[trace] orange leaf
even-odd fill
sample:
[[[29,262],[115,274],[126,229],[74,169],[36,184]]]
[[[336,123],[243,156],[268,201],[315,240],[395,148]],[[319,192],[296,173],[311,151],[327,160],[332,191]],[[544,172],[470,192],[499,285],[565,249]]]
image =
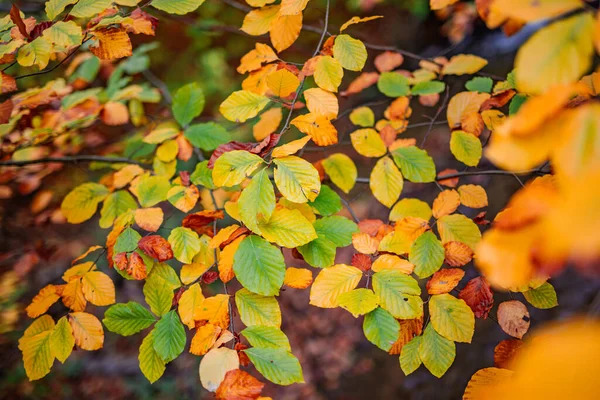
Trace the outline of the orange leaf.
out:
[[[241,242],[245,238],[246,234],[237,238],[232,242],[224,247],[220,255],[218,265],[219,277],[225,284],[231,280],[235,277],[233,270],[233,258]]]
[[[398,338],[395,343],[393,343],[388,353],[392,355],[397,355],[401,353],[402,347],[416,336],[421,335],[423,328],[423,316],[415,319],[401,320],[403,319],[398,320],[400,324],[400,334]]]
[[[373,263],[371,268],[374,272],[378,272],[387,269],[396,269],[406,274],[411,274],[414,269],[414,265],[408,261],[399,257],[400,256],[389,254],[383,254],[376,259]]]
[[[403,218],[396,223],[395,227],[395,231],[404,233],[405,235],[411,242],[417,239],[422,234],[429,229],[429,225],[427,221],[421,218],[408,216]]]
[[[308,113],[295,118],[291,123],[303,133],[309,135],[317,146],[329,146],[338,143],[338,134],[336,128],[326,116],[318,115],[312,113]]]
[[[27,315],[31,318],[35,318],[45,313],[60,297],[56,289],[55,285],[50,284],[41,289],[38,293],[32,300],[31,304],[26,308]]]
[[[480,208],[488,206],[488,198],[484,188],[478,185],[468,185],[462,185],[458,188],[458,192],[460,196],[460,202],[464,205],[471,208]]]
[[[450,268],[446,269],[442,269],[434,273],[427,283],[426,287],[429,294],[432,295],[448,293],[456,287],[465,274],[464,270],[457,268]]]
[[[164,215],[162,209],[158,207],[152,207],[154,208],[137,209],[135,212],[135,222],[143,229],[150,232],[155,232],[159,229],[163,222]]]
[[[400,53],[389,51],[385,51],[377,56],[374,60],[375,67],[381,72],[388,72],[393,70],[400,66],[404,62],[404,57]]]
[[[434,217],[438,219],[446,215],[453,213],[457,209],[460,204],[460,198],[459,193],[454,190],[445,190],[436,197],[433,203],[432,211]]]
[[[445,254],[445,263],[451,266],[456,267],[460,267],[465,265],[471,261],[473,257],[473,250],[467,245],[461,242],[455,241],[451,241],[444,244]]]
[[[359,253],[368,254],[372,254],[376,252],[378,248],[379,242],[378,240],[365,233],[356,233],[352,235],[352,242],[354,247]]]
[[[104,106],[101,115],[102,122],[110,126],[114,126],[126,124],[129,120],[129,113],[128,109],[126,105],[120,102],[116,102],[108,101]]]
[[[133,252],[130,256],[126,271],[126,273],[136,280],[141,280],[147,278],[147,271],[146,266],[143,259],[137,252]]]
[[[453,188],[457,186],[459,181],[459,177],[455,177],[453,178],[443,179],[438,181],[439,184],[449,187]],[[458,171],[455,169],[445,169],[438,174],[439,177],[447,176],[452,174],[456,174]]]
[[[194,336],[192,339],[189,352],[192,354],[200,356],[205,355],[213,346],[222,330],[222,328],[211,323],[207,323],[202,326],[198,327]]]
[[[466,302],[472,310],[477,318],[481,318],[486,319],[494,303],[493,294],[489,284],[487,282],[484,277],[477,277],[470,280],[464,288],[459,293],[458,297]]]
[[[385,118],[392,120],[404,120],[409,118],[412,114],[412,110],[409,105],[410,105],[410,101],[408,97],[398,97],[385,109],[384,114]]]
[[[239,369],[235,369],[227,372],[224,379],[216,390],[216,398],[220,400],[252,400],[258,398],[264,386],[264,384],[246,372]]]
[[[212,297],[206,298],[202,304],[201,309],[198,315],[198,320],[206,320],[210,323],[218,326],[224,329],[228,329],[230,317],[229,312],[229,295],[219,294]]]
[[[521,339],[529,329],[530,323],[530,317],[526,306],[522,302],[515,300],[507,301],[500,304],[497,312],[498,322],[503,331],[512,336]]]
[[[132,55],[132,44],[125,28],[105,28],[103,29],[95,30],[93,34],[97,40],[96,44],[90,46],[90,51],[99,58],[103,60],[112,60],[120,58],[127,57]]]
[[[69,322],[72,328],[75,341],[75,344],[83,350],[96,350],[103,347],[104,338],[104,334],[102,326],[99,320],[94,315],[82,312],[69,313]]]
[[[482,400],[490,398],[489,395],[490,391],[497,391],[497,387],[502,384],[508,382],[515,372],[505,369],[491,367],[482,369],[476,372],[471,378],[464,393],[463,400]]]
[[[143,251],[148,256],[156,259],[161,262],[166,261],[173,258],[173,252],[170,245],[168,241],[162,237],[158,235],[151,235],[143,237],[139,240],[138,245],[139,249]]]
[[[490,95],[486,93],[466,92],[460,92],[453,97],[448,104],[447,115],[448,123],[451,129],[460,128],[463,116],[475,112],[479,112],[481,106],[486,100],[490,98]]]
[[[349,85],[347,90],[340,92],[340,95],[345,97],[354,94],[360,93],[365,89],[373,85],[377,82],[379,78],[379,74],[376,72],[363,72],[355,79]]]
[[[519,352],[523,344],[522,340],[514,339],[508,339],[502,341],[495,347],[494,352],[494,363],[496,367],[502,368],[506,368],[510,365],[512,361]]]
[[[299,289],[305,289],[311,285],[313,281],[312,271],[304,268],[298,268],[288,267],[286,271],[284,279],[284,285],[292,288]]]

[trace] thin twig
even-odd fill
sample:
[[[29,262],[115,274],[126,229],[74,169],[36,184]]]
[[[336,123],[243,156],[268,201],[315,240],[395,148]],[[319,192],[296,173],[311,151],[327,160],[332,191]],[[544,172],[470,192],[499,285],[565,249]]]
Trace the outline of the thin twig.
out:
[[[147,167],[150,165],[127,158],[121,157],[110,157],[94,155],[82,155],[80,156],[49,157],[30,160],[16,160],[0,161],[0,166],[22,166],[45,163],[71,163],[94,162],[117,163],[135,164],[143,167]]]
[[[172,104],[172,97],[166,84],[161,80],[153,73],[149,70],[143,70],[142,74],[148,81],[160,91],[164,99],[167,104]]]
[[[529,169],[531,170],[515,171],[493,170],[471,171],[466,171],[449,174],[439,175],[436,177],[435,181],[439,181],[448,179],[467,176],[490,175],[506,175],[511,176],[532,174],[536,174],[545,175],[546,173],[538,169]],[[364,177],[359,177],[356,179],[356,183],[366,184],[370,184],[370,178]]]
[[[343,204],[346,208],[352,217],[355,222],[358,223],[360,222],[360,219],[359,219],[350,205],[345,199],[340,196],[340,199]]]
[[[446,86],[446,93],[444,99],[444,100],[436,112],[433,118],[429,124],[429,126],[427,132],[426,132],[420,145],[421,149],[423,147],[429,135],[433,128],[433,126],[439,116],[446,106],[449,98],[449,88],[450,87]]]

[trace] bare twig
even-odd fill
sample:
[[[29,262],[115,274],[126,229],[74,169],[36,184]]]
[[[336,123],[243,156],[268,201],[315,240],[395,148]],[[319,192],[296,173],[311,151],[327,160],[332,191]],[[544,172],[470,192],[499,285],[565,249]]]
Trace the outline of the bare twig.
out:
[[[30,160],[16,160],[0,161],[0,166],[24,166],[45,163],[74,163],[72,164],[87,162],[123,163],[134,164],[144,167],[148,167],[150,165],[127,158],[121,157],[110,157],[94,155],[83,155],[79,156],[48,157]]]
[[[449,174],[439,175],[436,177],[435,181],[439,181],[448,179],[467,176],[490,175],[504,175],[511,176],[533,174],[543,175],[547,174],[539,169],[528,169],[530,170],[516,171],[492,170],[466,171]],[[357,183],[366,184],[370,184],[370,179],[365,177],[358,177],[356,180]]]
[[[164,99],[167,104],[172,104],[172,97],[166,84],[161,80],[153,73],[149,70],[145,70],[141,73],[146,79],[162,93]]]
[[[439,107],[429,125],[427,132],[426,132],[420,145],[420,147],[423,147],[429,135],[433,128],[433,126],[437,119],[441,113],[445,108],[448,102],[449,98],[449,88],[450,87],[446,86],[446,91],[445,95],[444,100],[440,106]]]

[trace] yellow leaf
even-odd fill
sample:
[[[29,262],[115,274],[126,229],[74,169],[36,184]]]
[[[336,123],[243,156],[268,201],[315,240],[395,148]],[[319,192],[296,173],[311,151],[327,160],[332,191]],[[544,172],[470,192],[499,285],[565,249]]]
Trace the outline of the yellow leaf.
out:
[[[357,252],[364,254],[374,254],[378,248],[379,242],[380,241],[366,233],[356,233],[352,235],[352,243]]]
[[[337,153],[331,155],[323,161],[323,166],[327,174],[333,183],[346,193],[348,193],[354,187],[357,176],[357,169],[354,163],[350,157],[341,153]]]
[[[113,178],[113,186],[116,188],[121,188],[125,186],[131,182],[134,178],[144,173],[144,169],[137,165],[133,164],[132,165],[128,165],[122,168],[118,171],[114,173]]]
[[[259,156],[243,150],[235,150],[233,151],[227,152],[220,156],[215,163],[212,173],[212,177],[215,185],[219,187],[225,186],[228,187],[234,186],[240,184],[244,179],[255,171],[264,160]]]
[[[284,285],[292,288],[299,289],[306,289],[313,281],[312,271],[304,268],[299,268],[287,267],[284,281]]]
[[[383,18],[383,16],[376,16],[364,17],[362,18],[357,16],[353,16],[350,20],[346,21],[340,28],[340,33],[341,33],[350,26],[356,24],[369,21],[374,20],[381,18]]]
[[[91,303],[98,306],[104,306],[112,304],[115,302],[115,288],[113,282],[107,274],[97,271],[91,271],[82,276],[82,290],[87,300]]]
[[[199,262],[195,262],[192,259],[192,263],[183,265],[180,271],[180,277],[183,284],[190,284],[195,281],[199,279],[211,266],[211,264],[206,265],[206,264]]]
[[[248,119],[255,117],[269,102],[269,98],[246,90],[242,90],[234,92],[220,105],[219,110],[224,117],[233,122],[244,122]]]
[[[501,384],[513,377],[514,371],[506,369],[490,367],[491,368],[484,368],[477,371],[470,379],[463,395],[463,400],[480,400],[489,399],[489,395],[490,391],[495,392]]]
[[[90,45],[90,51],[99,58],[103,60],[112,60],[130,56],[132,55],[132,45],[128,34],[125,28],[105,28],[92,31],[97,43]]]
[[[281,5],[281,12],[280,10],[281,15],[294,15],[299,14],[305,9],[307,5],[309,0],[282,0]]]
[[[260,142],[268,136],[276,131],[280,124],[282,119],[282,113],[281,108],[271,108],[260,115],[259,120],[253,127],[253,135],[256,141]]]
[[[206,320],[210,323],[218,326],[226,330],[229,326],[229,321],[230,317],[229,312],[229,295],[219,294],[205,299],[202,304],[198,316],[198,320]]]
[[[425,202],[418,199],[410,198],[403,198],[392,208],[389,219],[392,221],[397,221],[403,218],[408,216],[412,216],[421,218],[425,220],[429,220],[432,215],[432,211],[429,205]]]
[[[514,18],[525,22],[529,22],[554,17],[584,6],[580,0],[539,0],[534,2],[530,2],[518,0],[494,0],[491,6],[492,10],[505,16],[510,18]]]
[[[209,323],[202,326],[197,329],[195,334],[192,339],[190,346],[190,353],[196,355],[201,356],[206,354],[213,346],[217,340],[222,330],[223,329],[219,327]]]
[[[199,192],[196,186],[192,184],[188,186],[181,186],[177,185],[172,187],[167,193],[167,198],[170,203],[182,212],[186,213],[194,208],[200,196]]]
[[[257,36],[265,34],[270,30],[273,22],[279,14],[280,5],[272,6],[263,7],[259,9],[250,11],[245,17],[241,28],[240,29],[250,35]]]
[[[97,209],[98,204],[108,196],[109,192],[105,186],[95,183],[85,183],[73,189],[64,199],[61,205],[61,210],[69,223],[77,224],[86,221],[94,215]]]
[[[270,38],[274,48],[276,49],[278,53],[288,48],[295,42],[299,35],[301,30],[303,17],[301,13],[296,15],[279,15],[271,24],[270,31]]]
[[[395,231],[403,233],[411,242],[415,240],[422,234],[430,228],[427,221],[423,219],[416,217],[405,217],[396,223]]]
[[[261,43],[256,43],[255,48],[243,56],[240,61],[240,65],[236,68],[238,73],[243,74],[247,72],[254,71],[261,68],[262,64],[268,63],[277,60],[278,58],[273,49],[269,46],[265,44]]]
[[[335,37],[333,49],[333,56],[341,65],[345,69],[353,71],[361,71],[363,68],[367,58],[367,53],[366,48],[362,41],[353,38],[346,34],[342,34]]]
[[[243,235],[231,243],[224,247],[224,249],[222,250],[218,265],[219,277],[222,281],[226,283],[233,279],[235,275],[233,271],[233,258],[241,242],[241,241],[247,236]]]
[[[45,313],[60,297],[56,289],[56,285],[47,285],[39,291],[37,295],[33,298],[31,303],[26,309],[27,315],[31,318],[35,318]]]
[[[570,18],[556,22],[539,30],[519,49],[515,61],[515,73],[516,85],[519,90],[528,93],[543,93],[549,90],[552,86],[576,82],[590,67],[593,54],[593,44],[591,40],[594,28],[594,18],[588,13],[582,13]],[[549,47],[547,43],[554,44]]]
[[[457,209],[460,204],[460,198],[459,193],[454,190],[445,190],[439,194],[434,201],[432,210],[433,216],[437,219],[449,214],[453,213]]]
[[[311,136],[305,136],[305,137],[290,142],[284,145],[275,148],[272,153],[272,157],[275,158],[283,157],[287,156],[292,155],[301,149],[311,140]]]
[[[266,95],[268,91],[266,80],[269,75],[277,70],[277,64],[269,64],[255,71],[251,72],[247,78],[242,81],[242,89],[248,91],[255,93],[259,95]]]
[[[368,157],[380,157],[386,154],[387,150],[386,146],[378,132],[375,129],[369,128],[361,129],[355,131],[350,134],[351,141],[354,148],[359,154]]]
[[[462,185],[458,187],[458,192],[460,196],[460,202],[464,205],[471,208],[482,208],[488,206],[488,198],[484,188],[478,185]]]
[[[351,313],[357,319],[360,315],[364,315],[374,310],[379,304],[379,298],[373,293],[372,289],[360,288],[342,294],[339,298],[339,303],[340,307],[345,309]]]
[[[199,321],[201,306],[204,299],[199,283],[195,283],[188,288],[181,296],[178,305],[178,310],[182,323],[186,325],[191,329],[195,326],[195,321]]]
[[[313,226],[298,210],[291,210],[284,208],[277,208],[273,213],[267,222],[263,222],[259,221],[258,226],[263,237],[269,241],[275,243],[280,246],[290,248],[294,248],[304,245],[318,237]]]
[[[441,74],[446,75],[455,75],[474,74],[480,70],[488,64],[487,60],[477,56],[465,54],[460,54],[451,58],[448,63],[443,66]]]
[[[135,222],[143,229],[150,232],[155,232],[159,229],[162,224],[164,216],[162,209],[158,207],[154,207],[152,208],[147,208],[137,209],[135,212]]]
[[[227,240],[240,226],[236,224],[234,224],[221,229],[210,241],[209,244],[209,248],[214,249],[218,248],[221,244]]]
[[[25,370],[27,375],[30,380],[36,380],[41,378],[49,373],[54,360],[54,356],[51,350],[51,337],[55,324],[53,319],[48,315],[44,315],[33,322],[25,331],[23,337],[20,338],[18,346],[22,353]]]
[[[356,288],[362,276],[362,272],[357,268],[342,264],[339,264],[322,270],[316,278],[311,288],[310,297],[310,304],[322,308],[334,308],[338,306],[339,296]]]
[[[332,93],[319,88],[312,88],[304,91],[303,94],[306,100],[307,107],[312,114],[319,116],[323,116],[329,119],[334,119],[337,117],[339,110],[339,105],[336,96]]]
[[[309,113],[297,117],[290,122],[303,133],[309,135],[318,146],[329,146],[338,143],[338,136],[337,131],[329,119],[324,116],[319,116],[313,113]]]
[[[461,92],[452,97],[448,105],[447,114],[448,123],[451,128],[460,128],[463,116],[471,113],[478,112],[481,106],[486,100],[490,98],[490,95],[486,93],[466,92]]]
[[[288,156],[275,159],[273,161],[276,165],[274,173],[274,179],[278,189],[285,198],[296,203],[305,203],[314,200],[320,192],[321,184],[318,171],[308,162],[296,156]]]
[[[387,207],[391,207],[398,200],[403,188],[403,177],[399,170],[391,158],[386,156],[377,161],[371,173],[369,185],[373,194],[376,199]]]
[[[404,259],[392,254],[383,254],[376,259],[373,263],[371,269],[375,272],[379,272],[385,269],[396,269],[406,274],[411,274],[414,269],[414,265],[407,260]]]
[[[343,76],[343,70],[341,65],[335,58],[328,56],[320,56],[315,64],[314,76],[315,82],[322,89],[332,92],[337,92]]]
[[[277,71],[271,74],[267,78],[267,86],[275,96],[283,98],[288,96],[296,91],[300,83],[300,82],[296,75],[284,68]]]
[[[77,346],[84,350],[96,350],[103,347],[104,338],[104,334],[102,326],[99,320],[94,315],[82,312],[69,313],[69,321],[73,331],[73,335]]]
[[[26,44],[19,49],[17,56],[17,60],[19,65],[27,67],[37,65],[40,70],[44,69],[48,65],[51,53],[52,53],[52,45],[47,38],[42,36],[35,39],[31,42]]]
[[[235,350],[222,347],[217,349],[211,349],[201,360],[199,368],[199,375],[202,386],[208,391],[215,392],[220,385],[228,371],[239,369],[239,358],[237,353]]]

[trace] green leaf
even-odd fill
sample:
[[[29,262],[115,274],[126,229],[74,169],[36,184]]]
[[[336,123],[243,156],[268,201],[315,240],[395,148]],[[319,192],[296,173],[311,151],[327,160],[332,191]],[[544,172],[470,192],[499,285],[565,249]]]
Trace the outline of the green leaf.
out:
[[[99,223],[101,228],[108,228],[113,225],[114,220],[119,216],[127,212],[127,211],[137,209],[137,203],[131,194],[125,190],[118,190],[109,195],[104,202],[100,213],[101,217]]]
[[[408,78],[401,74],[396,72],[383,72],[380,76],[378,81],[377,86],[380,92],[389,97],[398,98],[396,97],[407,96],[410,94],[410,90]]]
[[[184,135],[190,142],[194,146],[206,151],[211,151],[215,149],[220,145],[228,142],[231,140],[229,132],[219,124],[212,122],[206,122],[208,123],[195,124],[190,126],[185,130]]]
[[[259,229],[262,233],[262,236],[269,241],[283,247],[292,248],[303,245],[318,237],[313,226],[299,210],[293,210],[281,208],[275,210],[268,222],[259,222]]]
[[[352,235],[358,231],[358,226],[352,221],[347,218],[340,216],[331,216],[329,217],[324,217],[315,221],[313,225],[318,235],[326,238],[332,242],[338,247],[344,247],[350,245],[352,242]]]
[[[509,116],[515,115],[519,110],[524,103],[528,100],[528,96],[524,94],[519,93],[514,96],[509,104]]]
[[[72,328],[66,317],[63,317],[59,319],[50,336],[50,348],[52,355],[62,363],[64,363],[71,354],[75,344]]]
[[[297,249],[303,257],[306,262],[313,267],[324,268],[334,265],[336,253],[336,245],[331,240],[327,239],[324,235],[317,232],[318,238],[313,240],[307,244],[299,247]]]
[[[492,89],[493,85],[493,79],[486,77],[475,77],[469,81],[465,84],[466,90],[473,91],[485,93],[490,93]]]
[[[550,283],[546,282],[537,288],[529,290],[523,293],[526,300],[533,306],[539,309],[547,309],[552,308],[558,305],[557,295],[555,289]]]
[[[279,385],[289,385],[295,383],[303,383],[304,381],[302,370],[299,362],[295,356],[286,350],[278,348],[251,348],[244,351],[259,372],[268,380]]]
[[[208,159],[197,164],[194,171],[190,177],[191,182],[195,185],[200,185],[205,187],[209,189],[215,189],[216,187],[213,182],[212,177],[212,170],[208,168]]]
[[[153,345],[154,349],[161,359],[166,362],[169,362],[175,359],[183,352],[186,342],[185,329],[174,309],[166,314],[157,322],[153,331]]]
[[[72,21],[65,22],[60,21],[43,31],[43,35],[48,41],[54,45],[54,51],[63,50],[61,51],[66,51],[72,47],[81,44],[83,36],[81,27]]]
[[[41,378],[49,373],[54,360],[54,356],[51,350],[50,339],[55,326],[54,320],[47,314],[36,319],[25,331],[23,335],[19,340],[18,346],[23,355],[24,366],[27,375],[30,380],[36,380]]]
[[[404,319],[411,319],[420,317],[423,313],[423,303],[420,297],[421,291],[417,281],[412,277],[394,269],[386,269],[378,272],[373,275],[373,289],[379,300],[380,306],[391,313],[395,318]]]
[[[481,233],[478,226],[469,218],[460,214],[453,214],[442,217],[437,222],[438,230],[443,244],[452,241],[458,241],[467,245],[474,250],[481,239]]]
[[[349,117],[351,122],[355,125],[363,127],[372,127],[375,123],[375,117],[373,112],[371,108],[364,106],[363,107],[359,107],[355,109],[350,113]]]
[[[181,15],[189,13],[197,9],[201,5],[203,4],[205,0],[153,0],[151,4],[154,8],[161,10],[170,14],[176,14]]]
[[[400,326],[397,320],[388,312],[382,308],[379,307],[367,314],[364,319],[363,326],[363,331],[367,339],[376,346],[385,351],[389,351],[394,342],[398,339],[400,332]]]
[[[435,376],[439,378],[444,375],[452,364],[456,354],[455,343],[445,338],[437,333],[430,323],[425,329],[419,348],[419,354],[423,363],[430,372]]]
[[[343,207],[341,201],[340,196],[333,190],[328,186],[322,184],[320,192],[316,199],[309,204],[315,212],[323,216],[329,216],[341,211]]]
[[[362,70],[367,59],[367,51],[365,46],[362,41],[353,38],[346,34],[342,34],[335,37],[333,49],[333,56],[345,69],[355,71],[360,71]]]
[[[150,279],[143,285],[143,292],[146,302],[150,307],[153,313],[159,316],[166,314],[171,308],[174,295],[173,291],[167,283],[167,282],[161,279]]]
[[[258,224],[269,220],[275,209],[275,195],[273,185],[270,180],[266,169],[261,169],[252,179],[250,183],[242,192],[238,200],[238,207],[241,220],[247,227],[257,234],[262,234]]]
[[[172,290],[178,289],[182,285],[178,275],[172,267],[165,263],[157,263],[149,274],[147,281],[158,280],[162,281]]]
[[[287,337],[279,328],[271,326],[262,326],[258,325],[256,326],[249,326],[240,332],[248,341],[252,347],[261,348],[278,348],[291,351],[291,347]]]
[[[201,243],[197,233],[189,228],[181,227],[177,227],[172,230],[169,236],[168,241],[171,246],[174,255],[177,260],[185,264],[191,264],[195,255],[198,254],[201,248]]]
[[[236,151],[227,152],[222,155],[216,160],[212,173],[213,182],[218,187],[231,187],[239,184],[257,168],[261,164],[264,162],[262,158],[247,151],[241,150],[234,150]]]
[[[474,135],[470,133],[462,131],[453,131],[450,142],[450,149],[456,159],[468,166],[477,166],[482,156],[482,145],[480,140]]]
[[[285,264],[283,256],[280,250],[276,247],[272,245],[264,239],[257,236],[247,236],[240,244],[234,256],[233,269],[238,280],[243,286],[252,292],[266,296],[279,295],[279,289],[283,284],[285,273]]]
[[[421,364],[421,360],[419,352],[420,347],[422,340],[422,336],[416,336],[407,343],[402,347],[400,357],[399,359],[401,368],[405,375],[408,375],[415,371]]]
[[[322,162],[325,171],[333,183],[346,193],[348,193],[354,186],[358,175],[356,166],[350,157],[341,153],[337,153],[329,156]]]
[[[118,254],[124,252],[131,252],[137,249],[139,240],[141,239],[141,235],[137,231],[130,227],[127,227],[117,238],[114,248],[114,254]]]
[[[438,81],[429,81],[425,82],[420,82],[414,85],[411,91],[412,95],[428,95],[442,93],[445,89],[445,83]]]
[[[436,175],[435,165],[432,159],[425,150],[420,149],[415,146],[408,146],[399,148],[393,151],[392,155],[396,164],[400,169],[404,178],[410,181],[423,183],[428,182],[434,182]]]
[[[277,158],[273,160],[277,167],[274,172],[274,179],[277,186],[282,195],[288,200],[297,203],[304,203],[315,200],[320,191],[321,185],[319,174],[312,164],[301,158],[294,156],[288,156]]]
[[[166,368],[166,364],[155,350],[154,347],[154,331],[151,331],[143,340],[139,350],[139,358],[138,356],[140,370],[151,384],[158,380],[163,374]]]
[[[50,20],[54,20],[58,15],[62,13],[67,6],[75,3],[79,0],[48,0],[45,5],[45,10],[47,15]]]
[[[439,334],[452,341],[470,343],[474,332],[475,318],[472,310],[462,299],[458,299],[450,294],[433,295],[430,300],[429,307],[432,325]]]
[[[99,203],[107,197],[109,193],[108,189],[103,185],[95,183],[85,183],[73,189],[64,199],[61,205],[61,211],[69,223],[74,224],[81,223],[92,217],[95,213]]]
[[[160,176],[144,176],[140,178],[137,188],[137,196],[141,206],[145,208],[147,207],[151,207],[163,201],[167,201],[167,194],[171,186],[167,178]]]
[[[270,101],[268,97],[246,90],[234,91],[221,105],[219,109],[222,115],[227,119],[233,122],[237,122],[242,123],[251,118],[255,117]]]
[[[185,127],[195,118],[201,114],[204,108],[205,103],[205,99],[203,91],[198,85],[197,83],[190,83],[178,89],[173,98],[173,105],[172,107],[173,115],[179,124]],[[161,8],[156,5],[156,0],[151,4],[156,8]],[[170,2],[174,3],[177,1],[172,1]],[[186,138],[187,136],[187,129],[186,131]]]
[[[378,298],[373,292],[372,290],[364,288],[360,288],[341,294],[339,297],[339,306],[350,312],[356,319],[359,315],[364,315],[374,310],[379,304]]]
[[[242,322],[247,326],[251,326],[255,325],[281,327],[281,312],[277,300],[272,296],[264,296],[250,292],[249,290],[242,288],[236,292],[235,300]]]
[[[424,233],[416,239],[410,247],[409,256],[409,261],[416,266],[414,271],[420,278],[425,278],[431,275],[441,268],[445,257],[445,251],[443,245],[431,231]]]
[[[88,18],[99,14],[106,9],[110,7],[114,0],[79,0],[71,10],[69,14],[75,17],[80,18]]]
[[[156,320],[154,316],[143,306],[135,302],[130,302],[123,304],[115,304],[106,310],[103,321],[102,321],[109,331],[125,336],[129,336],[139,332],[153,324]]]

